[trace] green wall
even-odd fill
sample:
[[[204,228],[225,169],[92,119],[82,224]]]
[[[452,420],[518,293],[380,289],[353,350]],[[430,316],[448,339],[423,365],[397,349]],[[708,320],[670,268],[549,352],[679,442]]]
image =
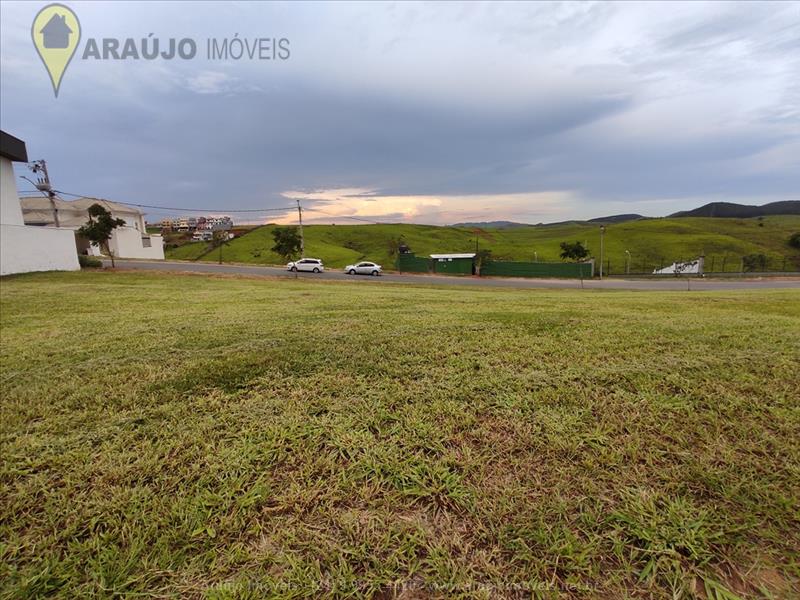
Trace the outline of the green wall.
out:
[[[446,259],[431,259],[434,272],[439,274],[462,275],[471,275],[473,271],[473,259],[471,258],[465,259],[455,258],[450,260]]]
[[[592,278],[592,265],[588,263],[580,263],[504,262],[490,262],[483,265],[480,271],[481,275],[492,276],[525,277],[547,277],[570,278]]]
[[[396,268],[401,272],[420,272],[427,273],[430,269],[430,262],[428,258],[417,257],[413,254],[399,254],[396,261]]]
[[[591,263],[515,262],[488,262],[481,267],[480,274],[486,276],[559,278],[591,278],[593,274]],[[398,270],[402,272],[419,272],[423,273],[432,272],[440,274],[459,275],[472,275],[472,259],[455,259],[448,261],[418,257],[413,254],[399,254],[395,263]]]

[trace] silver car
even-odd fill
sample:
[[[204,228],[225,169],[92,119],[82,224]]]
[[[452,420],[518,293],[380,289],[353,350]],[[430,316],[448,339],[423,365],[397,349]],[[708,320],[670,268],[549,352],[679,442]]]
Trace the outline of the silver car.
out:
[[[324,267],[320,259],[308,258],[303,258],[294,262],[289,262],[287,265],[287,270],[296,272],[297,271],[304,271],[316,273],[324,272]]]
[[[356,274],[360,274],[376,276],[380,275],[382,271],[382,267],[376,263],[370,262],[360,262],[353,265],[349,265],[345,267],[344,271],[348,274],[352,275]]]

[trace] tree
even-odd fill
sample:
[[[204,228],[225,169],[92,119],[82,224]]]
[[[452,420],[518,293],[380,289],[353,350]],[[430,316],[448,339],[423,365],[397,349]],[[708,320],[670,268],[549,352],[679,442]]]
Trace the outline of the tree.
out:
[[[561,242],[560,247],[562,251],[560,257],[564,260],[570,260],[579,261],[589,257],[589,252],[588,248],[584,247],[582,243],[578,241],[573,243],[567,242]]]
[[[105,250],[111,258],[112,263],[112,267],[115,267],[114,256],[108,244],[115,228],[125,225],[125,220],[118,218],[114,218],[108,210],[100,204],[96,203],[88,208],[89,219],[85,225],[78,229],[78,234],[84,237],[94,244]]]
[[[272,236],[276,244],[270,249],[285,260],[289,260],[295,255],[299,253],[301,246],[301,239],[297,227],[292,226],[290,227],[278,227],[272,230]]]
[[[390,238],[387,243],[387,248],[389,256],[393,258],[400,254],[406,254],[411,252],[410,247],[406,243],[402,235],[398,238]]]
[[[229,240],[229,234],[227,230],[219,230],[213,232],[212,237],[212,248],[218,248],[219,252],[218,263],[222,265],[222,255],[223,245],[227,245]]]
[[[793,233],[790,237],[788,242],[789,246],[800,249],[800,232]]]
[[[742,263],[744,271],[753,272],[766,271],[767,257],[762,254],[752,254],[742,257]]]
[[[399,252],[400,240],[396,238],[389,238],[387,245],[388,254],[390,258],[394,258]]]
[[[476,254],[475,259],[477,274],[480,275],[480,272],[483,265],[490,262],[492,259],[492,251],[489,249],[480,249]]]

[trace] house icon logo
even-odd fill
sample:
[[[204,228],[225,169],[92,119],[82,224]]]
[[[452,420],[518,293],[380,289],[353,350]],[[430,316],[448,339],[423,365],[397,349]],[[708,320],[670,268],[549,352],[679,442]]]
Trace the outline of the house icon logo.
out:
[[[56,98],[64,73],[77,48],[81,37],[80,24],[76,15],[69,7],[61,4],[50,4],[41,9],[34,18],[31,30],[31,34],[34,46],[49,75]]]
[[[66,49],[69,45],[69,37],[73,32],[66,23],[66,15],[53,14],[53,15],[44,27],[40,31],[43,37],[43,47],[50,49]]]

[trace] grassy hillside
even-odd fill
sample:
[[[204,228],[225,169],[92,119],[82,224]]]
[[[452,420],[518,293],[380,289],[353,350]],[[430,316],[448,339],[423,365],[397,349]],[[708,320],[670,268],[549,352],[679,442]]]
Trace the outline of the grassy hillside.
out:
[[[5,277],[0,288],[0,351],[2,468],[0,476],[0,598],[177,597],[194,598],[393,597],[391,585],[415,586],[407,597],[723,598],[712,591],[727,587],[741,598],[798,598],[800,553],[800,417],[795,396],[800,383],[800,296],[794,291],[695,293],[501,290],[352,285],[321,282],[98,272]]]
[[[481,248],[491,249],[495,257],[514,260],[532,261],[536,252],[541,261],[559,261],[559,242],[566,241],[585,241],[593,253],[599,257],[599,226],[593,223],[576,222],[562,224],[505,228],[438,227],[419,225],[316,225],[304,227],[307,256],[322,258],[329,267],[338,267],[362,259],[374,260],[388,267],[394,263],[389,254],[389,241],[402,237],[419,256],[436,252],[461,252],[474,250],[476,237]],[[762,219],[679,218],[649,219],[607,225],[604,256],[611,262],[612,272],[624,270],[626,249],[632,254],[632,271],[649,270],[676,260],[694,258],[705,251],[708,265],[714,256],[717,270],[726,256],[727,270],[738,270],[740,257],[749,254],[766,254],[777,264],[785,256],[800,266],[800,252],[789,247],[787,241],[791,234],[800,230],[800,216],[770,216]],[[273,244],[270,227],[262,227],[234,241],[223,249],[223,261],[263,264],[282,264],[282,260],[268,250]],[[206,244],[195,243],[168,252],[170,258],[194,259],[206,250]],[[202,260],[218,260],[218,253],[213,253]]]
[[[704,217],[747,218],[770,215],[800,215],[800,201],[794,201],[781,201],[760,205],[747,205],[725,202],[713,202],[692,210],[674,213],[671,217]]]

